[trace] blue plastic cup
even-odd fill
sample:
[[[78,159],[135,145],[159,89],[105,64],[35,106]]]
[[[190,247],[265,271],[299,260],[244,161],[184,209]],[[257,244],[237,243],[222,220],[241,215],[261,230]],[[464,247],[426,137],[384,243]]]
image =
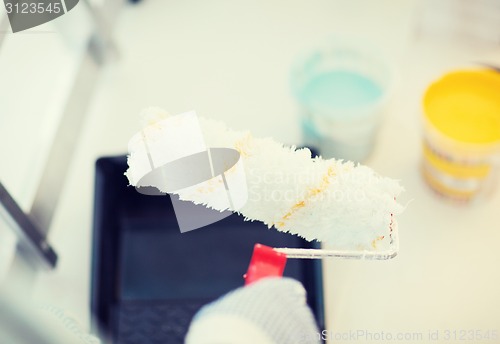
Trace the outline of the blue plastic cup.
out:
[[[375,140],[392,84],[392,72],[387,62],[372,50],[358,43],[344,42],[323,47],[299,60],[292,72],[292,91],[300,107],[303,137],[306,145],[317,147],[321,155],[326,158],[335,158],[362,162],[368,157],[375,145]]]

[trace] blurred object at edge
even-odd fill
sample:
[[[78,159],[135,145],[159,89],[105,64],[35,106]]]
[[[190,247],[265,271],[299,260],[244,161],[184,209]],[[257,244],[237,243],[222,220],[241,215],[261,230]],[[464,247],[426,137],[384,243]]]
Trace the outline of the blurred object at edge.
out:
[[[417,38],[434,38],[471,45],[476,45],[480,44],[494,46],[500,46],[500,1],[496,0],[442,0],[438,1],[428,0],[421,3],[419,18],[417,18]]]
[[[97,344],[101,342],[95,337],[90,335],[80,327],[79,323],[73,318],[62,310],[54,306],[39,303],[32,300],[25,295],[20,295],[19,291],[5,290],[0,290],[0,339],[1,343],[16,344]]]

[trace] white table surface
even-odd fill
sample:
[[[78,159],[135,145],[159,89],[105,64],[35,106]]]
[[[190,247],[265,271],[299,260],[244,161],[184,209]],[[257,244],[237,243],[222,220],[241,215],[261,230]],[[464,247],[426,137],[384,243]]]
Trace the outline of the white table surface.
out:
[[[415,40],[416,1],[269,1],[239,2],[222,0],[207,2],[183,1],[146,1],[138,6],[125,8],[119,17],[116,38],[122,53],[120,59],[106,67],[85,125],[50,233],[50,239],[60,255],[58,270],[40,275],[35,286],[35,295],[74,313],[84,324],[88,324],[91,221],[92,217],[94,162],[99,156],[125,153],[129,138],[139,129],[139,112],[144,107],[158,105],[173,113],[194,109],[201,115],[223,120],[236,129],[249,129],[257,136],[271,136],[286,143],[300,143],[297,109],[289,90],[289,70],[296,56],[332,35],[356,35],[370,39],[389,56],[399,72],[399,80],[374,152],[367,164],[382,174],[399,179],[406,189],[402,202],[409,202],[407,210],[399,217],[401,252],[395,260],[383,262],[330,260],[324,262],[327,327],[330,335],[367,330],[373,334],[422,333],[425,343],[429,331],[442,330],[438,342],[451,343],[444,338],[444,330],[500,330],[500,220],[500,191],[486,203],[471,207],[460,207],[448,204],[432,194],[419,175],[420,149],[420,99],[426,85],[446,70],[478,60],[500,61],[500,49],[454,47],[449,44]]]

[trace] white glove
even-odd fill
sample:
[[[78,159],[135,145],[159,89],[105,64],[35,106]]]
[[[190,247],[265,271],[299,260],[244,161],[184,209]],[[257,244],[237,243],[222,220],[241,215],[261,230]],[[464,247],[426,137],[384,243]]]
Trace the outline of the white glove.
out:
[[[290,278],[265,278],[248,286],[236,289],[212,303],[205,306],[197,313],[191,324],[185,340],[185,344],[292,344],[319,343],[319,332],[312,313],[306,303],[306,291],[300,283]]]

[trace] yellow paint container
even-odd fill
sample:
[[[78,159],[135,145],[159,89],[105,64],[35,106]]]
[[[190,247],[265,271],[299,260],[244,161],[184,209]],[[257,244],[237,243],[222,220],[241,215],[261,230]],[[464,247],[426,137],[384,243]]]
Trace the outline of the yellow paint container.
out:
[[[445,197],[467,202],[486,194],[493,189],[497,176],[500,153],[500,73],[490,70],[462,70],[448,73],[432,84],[427,90],[423,98],[424,128],[423,155],[423,177],[433,189]]]

